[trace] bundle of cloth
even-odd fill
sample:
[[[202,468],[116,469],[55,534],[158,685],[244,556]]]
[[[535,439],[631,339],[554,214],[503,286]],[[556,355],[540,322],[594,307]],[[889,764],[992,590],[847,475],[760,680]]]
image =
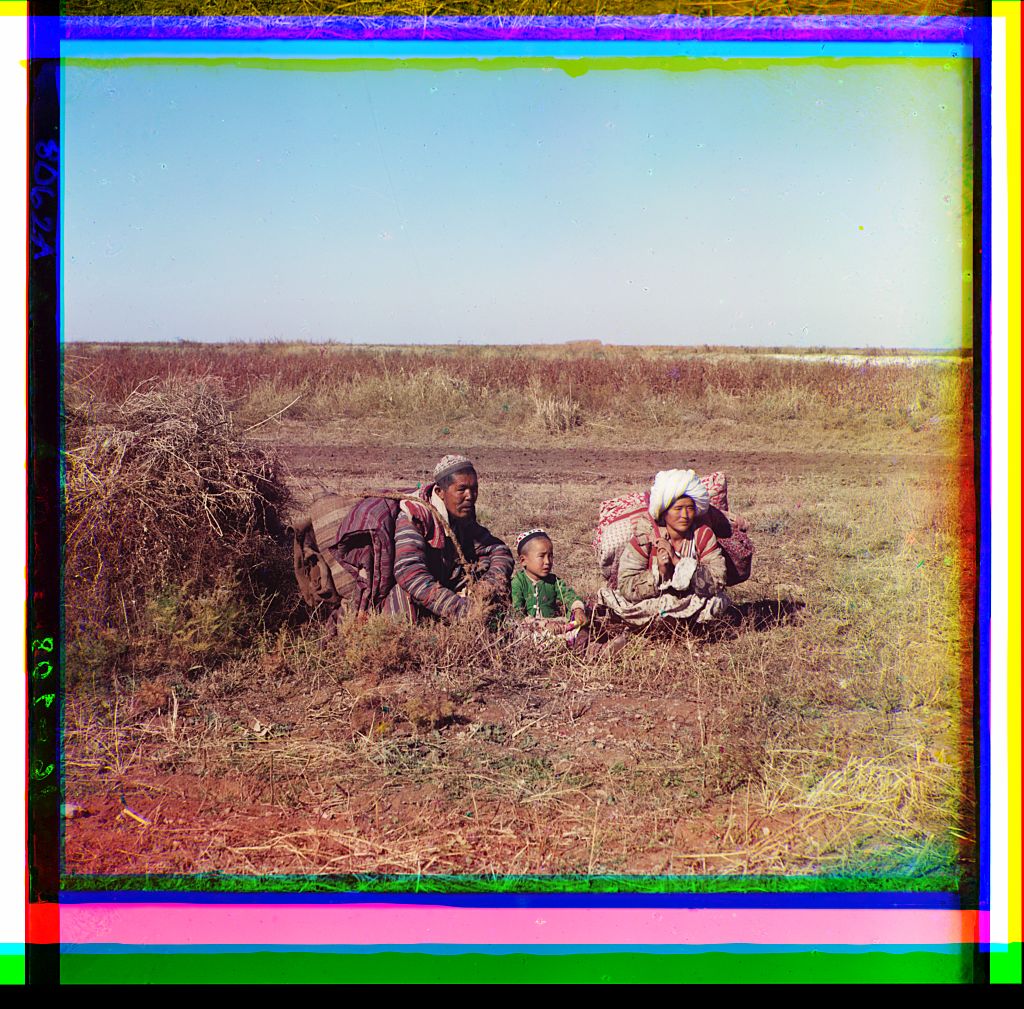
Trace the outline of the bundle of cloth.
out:
[[[304,601],[315,610],[325,608],[325,613],[341,615],[351,612],[366,612],[380,609],[394,587],[394,538],[400,498],[399,493],[384,491],[377,497],[326,495],[312,502],[308,513],[293,528],[293,556],[295,576]]]

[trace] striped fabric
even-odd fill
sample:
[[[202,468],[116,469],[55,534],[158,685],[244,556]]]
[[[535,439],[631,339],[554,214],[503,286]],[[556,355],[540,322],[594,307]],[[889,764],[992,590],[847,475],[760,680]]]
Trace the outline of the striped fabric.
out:
[[[316,550],[328,566],[335,593],[344,612],[376,610],[380,608],[394,585],[393,566],[395,518],[398,512],[398,501],[392,497],[341,495],[324,495],[310,505],[309,513]]]
[[[418,492],[418,499],[404,500],[395,527],[395,552],[394,573],[396,586],[385,606],[387,612],[409,618],[428,613],[443,619],[456,620],[466,616],[470,600],[458,594],[469,582],[459,562],[454,546],[433,513],[426,505],[433,490],[432,484]],[[476,522],[453,523],[452,527],[466,560],[473,568],[475,577],[494,585],[501,595],[507,595],[514,564],[509,547]]]
[[[391,498],[369,497],[360,500],[340,524],[337,544],[327,551],[356,579],[359,589],[359,597],[355,607],[360,611],[378,610],[394,586],[394,531],[399,502]]]
[[[680,559],[688,557],[694,558],[699,564],[710,558],[719,548],[719,543],[711,528],[706,525],[697,525],[691,538],[687,538],[683,540],[681,549],[677,555]],[[647,537],[640,537],[634,536],[629,543],[641,555],[648,555],[648,567],[651,571],[657,567],[657,553],[651,547],[651,540]]]
[[[318,548],[323,551],[336,546],[340,537],[342,524],[359,501],[359,497],[355,495],[328,494],[315,499],[309,507],[309,516]]]
[[[388,616],[397,618],[403,622],[415,623],[417,619],[416,606],[407,592],[396,584],[392,589],[383,605],[382,612]]]

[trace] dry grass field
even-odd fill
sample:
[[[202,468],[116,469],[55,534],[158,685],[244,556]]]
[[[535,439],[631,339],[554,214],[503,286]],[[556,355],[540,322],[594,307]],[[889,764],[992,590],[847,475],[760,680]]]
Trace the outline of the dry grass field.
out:
[[[502,16],[509,18],[532,16],[625,16],[669,14],[726,18],[735,17],[781,17],[799,15],[833,15],[971,16],[975,7],[967,0],[516,0],[500,3],[489,0],[445,0],[428,3],[423,0],[350,0],[340,4],[335,0],[66,0],[64,12],[73,16],[207,16],[224,15],[247,16],[267,15],[308,17],[326,15],[368,18],[391,16],[435,17],[442,16]]]
[[[64,870],[69,874],[368,874],[580,877],[801,875],[858,880],[899,877],[906,886],[954,887],[974,873],[971,724],[974,515],[970,362],[841,365],[709,349],[619,349],[587,344],[542,348],[364,348],[288,345],[212,347],[70,347],[66,352],[67,524],[64,768],[68,804]],[[401,628],[379,617],[346,624],[336,638],[308,619],[289,574],[289,548],[276,527],[321,492],[414,485],[446,451],[464,451],[478,463],[481,520],[506,541],[519,529],[542,524],[553,534],[556,571],[584,594],[600,585],[590,543],[600,500],[645,486],[656,469],[679,465],[729,474],[731,509],[747,518],[756,548],[753,577],[731,593],[749,612],[743,627],[716,636],[636,637],[615,657],[542,656],[469,626]]]

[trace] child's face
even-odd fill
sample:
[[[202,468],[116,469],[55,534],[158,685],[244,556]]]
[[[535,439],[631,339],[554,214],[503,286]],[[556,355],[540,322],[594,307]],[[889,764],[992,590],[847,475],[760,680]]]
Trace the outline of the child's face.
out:
[[[551,573],[553,562],[553,547],[551,541],[542,537],[537,537],[526,544],[523,552],[520,556],[520,562],[528,573],[536,578],[544,578]]]

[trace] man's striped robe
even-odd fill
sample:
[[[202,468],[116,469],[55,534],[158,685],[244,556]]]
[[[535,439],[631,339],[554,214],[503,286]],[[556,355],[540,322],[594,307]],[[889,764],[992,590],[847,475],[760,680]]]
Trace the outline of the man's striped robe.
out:
[[[468,613],[470,600],[458,594],[468,582],[453,545],[426,502],[431,500],[433,484],[419,491],[418,498],[403,500],[395,527],[395,550],[394,573],[396,585],[385,603],[384,610],[412,621],[425,614],[449,620],[459,620]],[[493,584],[499,596],[507,595],[514,566],[513,556],[508,546],[475,521],[451,522],[451,529],[458,539],[466,560],[474,568],[474,578]]]

